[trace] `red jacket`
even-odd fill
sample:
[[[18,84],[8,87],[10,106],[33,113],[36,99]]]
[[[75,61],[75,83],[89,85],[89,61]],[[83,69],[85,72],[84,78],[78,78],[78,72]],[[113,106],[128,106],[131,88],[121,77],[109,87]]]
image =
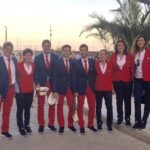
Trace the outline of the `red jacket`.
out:
[[[113,66],[113,81],[119,81],[128,82],[133,80],[134,74],[134,60],[132,55],[128,53],[126,56],[126,62],[123,67],[122,70],[120,69],[117,63],[117,55],[115,52],[113,55],[112,53],[111,59],[112,60],[110,60]]]
[[[22,62],[17,64],[18,70],[19,88],[20,86],[21,93],[26,93],[33,92],[34,88],[33,87],[34,71],[34,63],[32,63],[32,71],[30,75],[27,74],[24,68],[24,63]]]
[[[113,80],[112,75],[112,67],[111,63],[107,63],[107,67],[105,73],[103,74],[100,68],[100,65],[98,61],[96,61],[95,65],[96,73],[95,86],[95,90],[98,91],[112,91],[112,84]]]
[[[148,48],[147,50],[146,48],[144,59],[142,65],[142,66],[143,80],[146,81],[150,81],[150,48]]]

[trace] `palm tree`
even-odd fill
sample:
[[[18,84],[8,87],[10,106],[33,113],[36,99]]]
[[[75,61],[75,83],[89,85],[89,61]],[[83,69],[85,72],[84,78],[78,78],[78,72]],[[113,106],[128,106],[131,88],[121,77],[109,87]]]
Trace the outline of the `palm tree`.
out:
[[[130,49],[133,42],[133,41],[138,34],[144,34],[149,40],[150,36],[149,32],[150,30],[150,5],[143,3],[142,3],[137,0],[115,0],[118,2],[119,6],[119,8],[117,9],[111,10],[112,13],[114,13],[114,19],[113,21],[109,21],[105,18],[95,13],[92,13],[90,16],[91,18],[96,19],[96,20],[97,21],[92,24],[88,25],[81,31],[80,36],[87,31],[88,33],[87,37],[93,36],[99,39],[103,44],[106,49],[110,44],[115,44],[116,40],[120,39],[120,38],[125,40]]]
[[[148,5],[150,5],[150,0],[139,0],[139,2],[144,3]]]

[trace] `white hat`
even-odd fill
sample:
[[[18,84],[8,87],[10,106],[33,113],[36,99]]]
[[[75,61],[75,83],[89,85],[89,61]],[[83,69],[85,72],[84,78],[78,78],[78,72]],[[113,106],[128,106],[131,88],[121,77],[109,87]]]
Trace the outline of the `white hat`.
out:
[[[58,103],[58,99],[54,97],[53,93],[51,92],[47,99],[49,105],[59,104]]]
[[[42,87],[35,89],[39,91],[39,95],[42,96],[46,95],[49,89],[48,87]]]

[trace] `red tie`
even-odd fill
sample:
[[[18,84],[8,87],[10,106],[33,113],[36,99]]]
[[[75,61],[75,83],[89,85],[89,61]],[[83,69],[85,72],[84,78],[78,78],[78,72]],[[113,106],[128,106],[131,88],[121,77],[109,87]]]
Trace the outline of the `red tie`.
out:
[[[48,69],[50,64],[48,57],[48,55],[46,55],[46,65]]]
[[[84,67],[86,74],[88,73],[87,60],[88,59],[84,59]]]
[[[8,58],[8,80],[10,85],[12,81],[11,76],[11,71],[10,62],[10,58]]]
[[[69,72],[69,60],[68,59],[64,60],[66,61],[66,68],[68,74]]]

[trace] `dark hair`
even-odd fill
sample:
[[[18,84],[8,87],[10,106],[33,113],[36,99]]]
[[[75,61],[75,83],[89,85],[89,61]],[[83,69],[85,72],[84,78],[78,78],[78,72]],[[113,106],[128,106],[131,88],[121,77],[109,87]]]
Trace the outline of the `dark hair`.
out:
[[[67,44],[66,44],[62,46],[62,50],[64,50],[66,48],[70,48],[71,50],[71,46]]]
[[[145,42],[145,48],[147,45],[147,40],[145,36],[143,35],[138,35],[135,39],[132,46],[132,53],[135,54],[140,50],[137,44],[137,43],[140,38],[144,38]]]
[[[31,53],[29,54],[33,55],[33,51],[31,49],[27,48],[24,50],[23,51],[23,56],[27,53]]]
[[[115,53],[118,54],[118,50],[117,47],[119,43],[123,43],[123,44],[125,48],[123,54],[127,55],[128,51],[127,50],[127,46],[124,40],[123,39],[119,39],[116,44],[115,47]]]
[[[105,52],[106,55],[108,55],[108,51],[106,49],[102,49],[98,52],[100,53],[101,52]]]
[[[5,49],[7,47],[12,47],[13,50],[13,44],[10,42],[8,41],[3,44],[3,49]]]
[[[85,44],[81,44],[79,48],[80,49],[84,47],[86,47],[88,51],[88,46]]]
[[[42,47],[45,43],[49,43],[51,46],[51,44],[50,40],[46,39],[42,41]]]

